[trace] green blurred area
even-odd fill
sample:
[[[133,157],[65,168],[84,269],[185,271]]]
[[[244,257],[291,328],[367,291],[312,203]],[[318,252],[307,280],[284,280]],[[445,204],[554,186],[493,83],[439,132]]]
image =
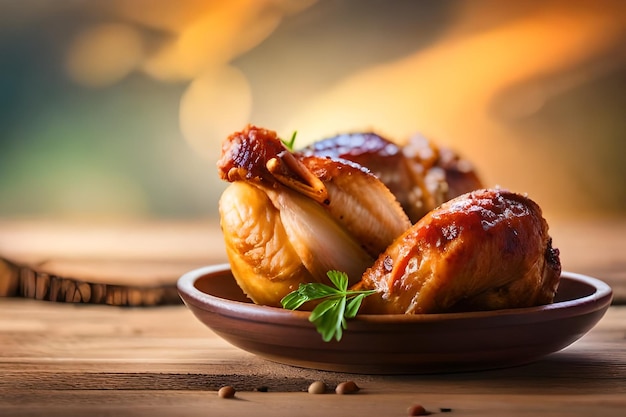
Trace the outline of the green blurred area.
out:
[[[41,29],[5,30],[0,40],[0,184],[0,217],[96,217],[100,218],[135,217],[202,217],[216,213],[215,164],[197,155],[183,139],[179,127],[179,99],[186,85],[158,82],[141,75],[133,75],[114,85],[100,89],[86,88],[72,83],[63,72],[59,62],[64,53],[63,43],[56,39],[47,39],[48,30],[56,34],[55,24],[44,22]]]
[[[0,213],[8,216],[69,215],[108,216],[203,216],[212,211],[215,201],[211,193],[209,178],[216,175],[215,167],[197,156],[186,144],[178,130],[177,107],[181,89],[175,86],[159,85],[144,79],[130,79],[109,89],[100,91],[79,91],[70,87],[59,91],[39,91],[20,97],[19,104],[5,103],[3,107],[13,104],[15,117],[3,121],[2,150],[0,157]]]

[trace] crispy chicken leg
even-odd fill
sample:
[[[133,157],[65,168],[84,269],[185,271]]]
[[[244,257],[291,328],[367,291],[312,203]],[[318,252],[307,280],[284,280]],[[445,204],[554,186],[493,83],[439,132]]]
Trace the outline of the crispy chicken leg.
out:
[[[429,213],[394,242],[364,274],[361,282],[356,285],[356,289],[375,289],[377,293],[365,299],[361,312],[380,314],[410,314],[499,309],[533,306],[552,302],[559,280],[561,269],[558,250],[553,248],[547,224],[538,205],[527,197],[503,190],[476,190],[455,198]]]

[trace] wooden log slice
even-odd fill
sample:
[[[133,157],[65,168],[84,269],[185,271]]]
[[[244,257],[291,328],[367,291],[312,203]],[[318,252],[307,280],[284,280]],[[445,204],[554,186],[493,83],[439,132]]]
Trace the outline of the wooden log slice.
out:
[[[176,289],[176,282],[181,275],[188,271],[202,266],[227,262],[221,231],[218,222],[211,220],[176,222],[163,221],[149,222],[124,222],[116,223],[45,221],[4,221],[0,218],[0,296],[9,296],[61,302],[104,304],[120,306],[152,306],[182,303]]]
[[[40,300],[62,302],[103,304],[119,306],[155,306],[181,303],[176,287],[176,281],[184,272],[202,266],[198,263],[149,262],[86,260],[49,261],[37,264],[22,263],[4,258],[0,258],[0,297],[22,297]]]

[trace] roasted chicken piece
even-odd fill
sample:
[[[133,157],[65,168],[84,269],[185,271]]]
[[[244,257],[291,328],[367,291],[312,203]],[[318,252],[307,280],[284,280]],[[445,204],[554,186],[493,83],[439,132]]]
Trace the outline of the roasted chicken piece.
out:
[[[224,192],[219,203],[221,224],[231,268],[238,284],[253,301],[260,304],[280,306],[280,300],[303,282],[328,282],[327,272],[334,269],[346,272],[354,284],[381,253],[412,224],[391,192],[378,178],[362,167],[348,161],[339,161],[317,156],[306,156],[288,151],[274,131],[248,126],[243,131],[232,134],[224,141],[218,169],[221,178],[232,183]]]
[[[532,306],[551,303],[558,285],[561,269],[558,250],[553,248],[547,224],[538,205],[527,197],[499,189],[473,191],[451,200],[429,213],[394,242],[364,274],[361,282],[356,285],[355,289],[373,289],[378,292],[365,299],[361,313],[389,314],[411,314],[500,309]]]
[[[326,156],[335,159],[342,159],[355,162],[371,170],[394,194],[413,223],[417,221],[428,212],[451,198],[482,187],[481,181],[470,162],[461,158],[450,149],[438,146],[420,135],[414,135],[403,147],[375,133],[374,132],[342,134],[315,142],[300,151],[306,155]]]

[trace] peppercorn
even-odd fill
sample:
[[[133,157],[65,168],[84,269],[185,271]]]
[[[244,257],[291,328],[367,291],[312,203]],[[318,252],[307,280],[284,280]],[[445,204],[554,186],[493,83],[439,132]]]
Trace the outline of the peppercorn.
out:
[[[347,381],[341,383],[337,385],[335,392],[341,395],[346,394],[350,394],[358,392],[360,389],[354,381]]]
[[[418,416],[429,415],[430,413],[426,411],[424,407],[422,405],[418,404],[414,404],[413,406],[409,407],[408,411],[408,415],[411,416]]]
[[[236,390],[231,386],[222,386],[218,391],[218,396],[221,398],[232,398],[235,396]]]
[[[308,389],[308,393],[313,394],[321,394],[325,393],[326,389],[326,385],[324,382],[320,381],[314,381],[309,385]]]

